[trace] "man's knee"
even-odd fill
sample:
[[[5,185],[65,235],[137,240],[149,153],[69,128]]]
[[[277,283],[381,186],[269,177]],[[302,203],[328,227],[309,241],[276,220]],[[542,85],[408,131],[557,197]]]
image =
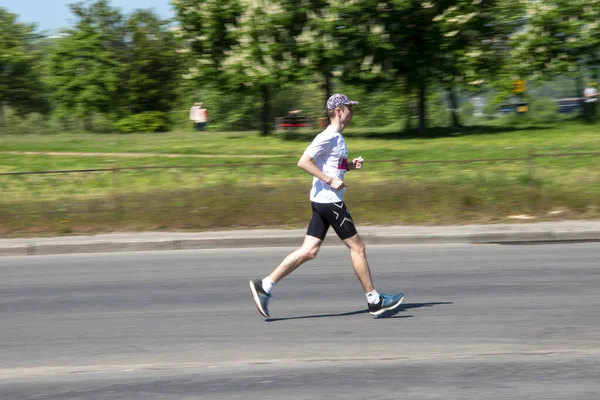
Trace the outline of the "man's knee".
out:
[[[308,235],[307,235],[300,249],[299,249],[301,257],[302,257],[303,261],[306,261],[314,259],[316,257],[322,243],[322,239]]]
[[[313,247],[309,248],[302,248],[302,255],[305,260],[311,260],[315,258],[316,258],[317,255],[319,250],[319,247]]]
[[[352,250],[363,256],[367,255],[366,254],[366,248],[365,244],[361,241],[359,245],[358,245]]]
[[[303,262],[311,260],[315,258],[320,248],[320,240],[319,242],[311,243],[305,243],[301,246],[299,250],[300,256]]]
[[[366,253],[366,247],[364,243],[360,237],[357,234],[352,237],[346,240],[345,243],[352,252],[355,252],[364,256]]]

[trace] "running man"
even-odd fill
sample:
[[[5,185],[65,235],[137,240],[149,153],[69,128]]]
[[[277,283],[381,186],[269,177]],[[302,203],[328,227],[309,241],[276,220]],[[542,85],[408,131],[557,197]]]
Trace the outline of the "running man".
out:
[[[315,258],[330,226],[332,226],[337,234],[349,249],[353,268],[366,295],[369,312],[373,315],[379,315],[400,305],[403,300],[403,294],[388,295],[376,292],[372,279],[364,244],[357,232],[349,212],[342,198],[345,191],[344,177],[347,171],[363,168],[363,159],[359,157],[347,162],[348,152],[342,132],[351,122],[354,113],[353,106],[358,103],[341,94],[334,94],[327,100],[327,112],[331,123],[324,131],[317,135],[304,152],[297,165],[300,168],[313,176],[310,198],[312,207],[312,217],[302,246],[290,254],[264,279],[250,281],[250,288],[255,303],[260,313],[265,317],[269,317],[268,304],[274,285],[305,262]]]

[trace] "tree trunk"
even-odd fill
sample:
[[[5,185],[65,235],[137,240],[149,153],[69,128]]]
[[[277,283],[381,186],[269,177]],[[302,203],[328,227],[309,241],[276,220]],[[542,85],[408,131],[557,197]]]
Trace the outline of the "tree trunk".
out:
[[[406,89],[405,112],[406,117],[405,130],[409,132],[412,128],[413,107],[412,90],[412,88],[408,83]]]
[[[326,71],[325,73],[324,71],[324,79],[322,84],[322,88],[324,96],[324,100],[325,109],[328,100],[331,95],[331,80],[332,76],[330,72]]]
[[[584,108],[585,104],[584,102],[583,93],[584,89],[583,88],[582,78],[580,75],[575,78],[576,94],[577,92],[576,97],[580,99],[579,101],[581,110],[579,115],[582,119],[586,119],[586,114]]]
[[[463,126],[460,123],[457,110],[458,110],[458,103],[455,91],[454,91],[453,87],[449,87],[448,90],[448,99],[451,110],[452,120],[452,127],[454,128],[458,128]]]
[[[426,123],[426,84],[424,80],[419,83],[419,128],[420,134],[425,134],[427,128]]]
[[[319,125],[318,123],[319,128],[323,129],[326,124],[330,124],[330,120],[326,110],[327,101],[331,95],[331,84],[332,74],[328,70],[323,72],[323,81],[321,87],[323,95],[324,95],[323,110],[325,110],[323,118],[319,118]],[[322,119],[325,118],[326,122]]]
[[[83,127],[86,132],[93,132],[94,128],[93,121],[94,120],[93,116],[96,112],[88,111],[83,118]],[[79,127],[76,128],[79,129]]]
[[[0,100],[0,135],[4,134],[5,130],[5,117],[4,119],[5,104],[3,100]]]
[[[271,130],[270,111],[270,92],[269,87],[265,86],[261,86],[261,92],[263,100],[262,114],[261,119],[261,131],[260,136],[268,136]]]

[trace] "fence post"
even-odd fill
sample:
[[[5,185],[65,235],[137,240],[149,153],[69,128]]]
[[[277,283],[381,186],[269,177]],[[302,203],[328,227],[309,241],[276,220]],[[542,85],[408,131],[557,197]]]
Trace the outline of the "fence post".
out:
[[[262,182],[263,178],[263,167],[261,163],[260,162],[256,162],[254,165],[255,169],[255,176],[256,182],[259,186]]]
[[[481,166],[483,167],[478,168],[476,167],[478,172],[477,173],[477,188],[481,188],[484,186],[485,180],[485,169],[489,169],[490,163],[484,163],[485,167]],[[473,162],[469,164],[473,165]]]
[[[402,170],[402,162],[398,160],[397,160],[395,161],[394,162],[396,171],[395,178],[396,183],[398,183],[398,185],[401,181],[400,174],[401,176]]]
[[[529,187],[532,188],[536,185],[535,178],[535,167],[536,169],[535,160],[536,154],[532,151],[530,151],[528,159],[528,169]]]
[[[529,186],[529,191],[528,189],[529,194],[530,212],[535,215],[536,209],[536,205],[537,201],[535,190],[536,183],[535,174],[535,167],[536,169],[535,160],[536,154],[531,150],[528,159],[528,164]]]
[[[115,205],[115,212],[117,213],[121,211],[120,187],[120,169],[118,166],[113,169],[112,177],[113,179],[113,194]]]

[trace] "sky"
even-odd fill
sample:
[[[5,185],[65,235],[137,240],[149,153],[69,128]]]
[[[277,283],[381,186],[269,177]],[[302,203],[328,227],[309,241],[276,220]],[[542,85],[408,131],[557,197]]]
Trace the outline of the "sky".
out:
[[[18,22],[36,23],[38,31],[43,31],[48,33],[52,33],[61,28],[66,28],[72,25],[74,19],[67,5],[79,1],[77,0],[0,0],[0,7],[1,7],[18,16]],[[173,13],[171,10],[170,0],[110,0],[111,7],[120,9],[124,15],[138,8],[151,9],[164,19],[173,17]]]

